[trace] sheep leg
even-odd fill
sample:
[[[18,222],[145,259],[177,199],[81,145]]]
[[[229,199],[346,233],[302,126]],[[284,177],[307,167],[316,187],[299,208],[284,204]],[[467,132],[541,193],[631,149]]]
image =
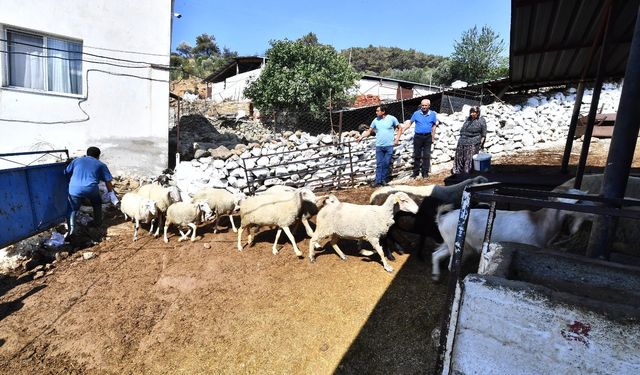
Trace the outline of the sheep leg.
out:
[[[179,228],[178,230],[181,236],[178,242],[180,242],[186,239],[189,234],[191,230],[190,228],[186,233],[186,234]]]
[[[443,243],[432,253],[432,280],[437,281],[440,279],[440,264],[441,260],[449,256],[449,249],[447,243]]]
[[[218,229],[218,225],[220,217],[220,215],[216,215],[216,217],[214,223],[214,229],[213,233],[216,234]]]
[[[279,240],[279,238],[282,232],[282,228],[278,228],[275,239],[272,249],[272,253],[275,255],[279,254],[278,253],[277,244]]]
[[[154,224],[156,219],[155,218],[151,220],[150,225],[149,232],[150,234],[153,233]],[[159,228],[159,225],[158,226]]]
[[[168,239],[167,235],[168,225],[165,220],[164,231],[164,242],[167,243],[169,242]]]
[[[134,226],[134,232],[133,241],[137,241],[138,237],[137,235],[139,226],[139,220],[137,219],[135,219]]]
[[[197,228],[196,224],[192,223],[189,223],[188,226],[193,230],[191,238],[191,242],[194,242],[196,239],[196,232]]]
[[[233,232],[237,232],[237,229],[234,222],[233,215],[228,215],[229,219],[231,223]]]
[[[255,228],[256,233],[259,228],[260,227],[253,228],[253,226],[251,227],[247,227],[248,235],[248,240],[247,242],[248,246],[253,246],[254,244],[254,230]]]
[[[309,222],[307,218],[303,217],[301,220],[305,228],[307,235],[307,236],[312,237],[314,232],[310,226]]]
[[[346,256],[341,250],[337,244],[338,240],[339,239],[335,238],[331,240],[331,245],[332,247],[342,260],[346,260],[347,258]]]
[[[154,235],[154,237],[158,237],[160,233],[160,226],[164,224],[164,217],[163,213],[159,212],[157,214],[157,221],[158,219],[156,231]],[[150,231],[151,233],[151,230]]]
[[[303,257],[303,256],[302,252],[298,249],[295,239],[292,234],[288,226],[286,226],[282,228],[287,236],[291,242],[293,246],[295,254],[299,257]]]
[[[376,251],[380,257],[384,268],[387,272],[393,272],[393,268],[389,265],[384,255],[384,251],[381,246],[379,242],[379,239],[375,238],[371,238],[366,240],[368,240],[368,241],[373,247]]]
[[[238,236],[237,241],[237,245],[238,251],[242,251],[241,239],[243,230],[245,228],[242,226],[239,227],[237,234]]]

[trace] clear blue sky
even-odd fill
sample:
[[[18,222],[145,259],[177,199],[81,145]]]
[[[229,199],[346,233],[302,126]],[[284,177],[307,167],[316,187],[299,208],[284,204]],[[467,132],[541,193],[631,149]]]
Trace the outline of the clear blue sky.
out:
[[[183,14],[180,19],[173,17],[172,52],[180,42],[185,41],[193,46],[197,35],[204,33],[214,35],[219,46],[238,52],[240,56],[261,55],[268,49],[270,40],[288,39],[294,40],[312,31],[316,34],[320,43],[332,45],[338,50],[354,47],[381,46],[408,49],[412,48],[425,53],[447,56],[453,51],[454,41],[459,40],[462,32],[474,26],[488,25],[501,36],[505,44],[504,56],[508,55],[511,0],[426,0],[421,1],[407,0],[332,0],[316,1],[294,0],[255,0],[235,1],[203,0],[175,0],[174,11]]]

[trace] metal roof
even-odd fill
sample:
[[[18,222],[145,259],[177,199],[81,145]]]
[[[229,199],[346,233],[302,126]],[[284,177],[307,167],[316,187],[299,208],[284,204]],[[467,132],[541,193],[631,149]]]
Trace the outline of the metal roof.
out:
[[[510,51],[510,77],[512,86],[535,86],[579,81],[584,72],[586,81],[595,79],[600,46],[599,40],[606,29],[608,35],[606,53],[603,63],[603,77],[613,79],[622,78],[624,75],[640,0],[512,0]],[[609,25],[605,28],[607,11],[609,3],[613,4]]]

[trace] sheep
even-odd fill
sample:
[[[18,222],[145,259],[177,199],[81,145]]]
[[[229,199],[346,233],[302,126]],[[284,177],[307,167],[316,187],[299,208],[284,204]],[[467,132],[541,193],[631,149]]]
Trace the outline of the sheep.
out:
[[[158,210],[156,202],[141,196],[135,193],[130,192],[125,194],[122,198],[120,208],[122,212],[127,220],[131,217],[134,222],[134,231],[133,242],[138,239],[137,234],[141,222],[145,223],[153,221],[157,214]]]
[[[239,204],[241,197],[230,192],[224,189],[204,188],[194,194],[192,198],[192,202],[205,200],[208,204],[215,216],[214,227],[214,233],[217,233],[219,219],[223,216],[228,216],[232,227],[233,232],[238,232],[234,222],[233,215],[239,208]]]
[[[496,210],[491,237],[491,242],[515,242],[540,247],[547,246],[558,234],[566,217],[572,214],[567,211],[550,208],[543,208],[536,211],[523,210],[515,211]],[[440,268],[439,264],[441,260],[453,254],[460,209],[452,210],[453,205],[442,205],[437,212],[437,225],[444,241],[432,254],[432,279],[436,281],[440,279]],[[465,249],[472,249],[479,254],[483,243],[489,209],[477,208],[470,211],[465,238]],[[553,198],[558,201],[565,203],[576,203],[577,199]],[[586,194],[576,189],[567,189],[566,194]],[[577,231],[578,227],[573,227],[572,232]],[[451,268],[451,259],[448,267]]]
[[[614,237],[612,246],[612,250],[632,255],[640,255],[640,231],[637,230],[638,224],[638,220],[629,218],[619,218]],[[584,175],[580,189],[590,194],[598,195],[602,193],[603,174],[593,174],[591,175]],[[628,198],[640,199],[640,177],[629,176],[624,196]],[[593,222],[595,215],[583,213],[576,213],[574,225],[580,226],[582,222],[586,221]],[[574,187],[575,177],[558,186],[555,190]],[[579,242],[574,238],[570,238],[562,242],[568,243],[571,241]],[[636,210],[640,209],[637,205],[636,207],[628,207],[625,209]],[[588,238],[588,236],[577,236],[580,237]]]
[[[306,233],[309,237],[313,236],[313,231],[309,223],[309,219],[313,216],[317,214],[320,208],[324,202],[324,199],[320,199],[320,197],[316,197],[315,201],[303,200],[301,210],[300,219],[302,223],[305,228]],[[293,192],[298,189],[288,186],[284,185],[274,185],[269,188],[262,193],[265,194],[275,194],[283,192]]]
[[[248,240],[249,245],[253,245],[253,239],[250,226],[277,225],[278,229],[272,249],[274,255],[278,253],[277,245],[280,235],[283,229],[293,246],[294,252],[299,257],[303,257],[302,253],[298,248],[289,226],[294,223],[299,216],[302,208],[303,201],[316,201],[315,194],[309,189],[303,188],[293,192],[283,192],[279,194],[266,194],[250,197],[241,202],[240,207],[241,224],[238,230],[238,235],[237,246],[239,251],[242,251],[241,237],[243,229],[249,227]]]
[[[156,183],[151,183],[140,187],[137,191],[138,194],[146,198],[154,200],[157,204],[158,212],[156,216],[158,219],[151,222],[150,232],[153,232],[153,227],[155,221],[157,224],[156,231],[154,235],[155,237],[159,237],[159,232],[168,208],[171,204],[181,200],[179,192],[175,186],[173,187],[166,188]]]
[[[450,186],[429,185],[423,186],[413,186],[401,185],[384,187],[376,190],[371,194],[370,204],[381,204],[392,192],[403,191],[416,201],[419,206],[418,212],[414,215],[406,212],[398,212],[395,216],[395,222],[389,230],[389,235],[386,242],[385,254],[390,261],[395,259],[391,252],[390,247],[392,243],[404,242],[403,231],[419,235],[418,257],[424,261],[423,250],[426,238],[431,238],[435,244],[440,243],[442,238],[435,222],[437,209],[441,204],[452,203],[458,207],[465,187],[488,182],[488,179],[482,176],[477,176]]]
[[[338,239],[343,238],[349,239],[366,240],[371,244],[380,257],[385,270],[393,273],[393,268],[388,264],[383,254],[383,250],[380,245],[380,238],[386,235],[389,228],[394,222],[394,215],[398,210],[414,213],[418,212],[418,206],[405,192],[397,192],[390,195],[382,206],[374,205],[360,205],[338,202],[336,196],[330,196],[329,201],[318,213],[316,230],[309,243],[309,258],[311,262],[315,262],[315,247],[321,248],[321,241],[330,239],[332,247],[343,260],[347,258],[337,245]]]
[[[195,241],[197,225],[200,221],[203,213],[206,215],[211,215],[212,211],[207,202],[203,200],[195,203],[181,202],[177,202],[170,205],[167,210],[164,225],[164,242],[168,243],[167,231],[171,223],[174,224],[178,227],[181,237],[178,241],[179,242],[186,240],[188,235],[192,232],[191,241]],[[185,233],[179,228],[189,226],[189,230]]]

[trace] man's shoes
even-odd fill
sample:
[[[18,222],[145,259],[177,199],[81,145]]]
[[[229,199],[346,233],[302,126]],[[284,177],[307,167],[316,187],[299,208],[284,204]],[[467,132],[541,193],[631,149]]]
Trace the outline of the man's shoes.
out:
[[[386,181],[385,181],[381,183],[380,182],[380,186],[387,186],[390,184]]]
[[[417,174],[412,174],[410,177],[410,178],[415,180],[415,179],[419,178],[419,175]]]

